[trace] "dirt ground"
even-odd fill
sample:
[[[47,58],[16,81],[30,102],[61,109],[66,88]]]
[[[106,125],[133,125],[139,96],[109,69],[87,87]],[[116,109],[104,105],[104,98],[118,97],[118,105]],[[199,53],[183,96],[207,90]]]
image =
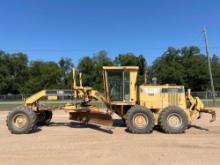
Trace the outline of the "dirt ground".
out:
[[[5,124],[6,116],[8,112],[0,112],[0,164],[3,165],[15,165],[51,164],[55,165],[70,164],[86,164],[107,165],[118,164],[129,165],[148,164],[191,165],[201,165],[205,164],[220,165],[220,110],[219,108],[219,113],[217,109],[217,120],[213,123],[209,123],[210,116],[204,114],[203,118],[194,122],[191,128],[187,130],[185,134],[173,135],[164,134],[155,130],[150,134],[140,135],[127,133],[123,124],[116,116],[115,123],[116,127],[112,130],[114,134],[106,133],[103,129],[91,125],[87,127],[85,127],[72,123],[68,119],[68,114],[64,112],[55,111],[51,126],[40,127],[37,132],[31,134],[19,135],[14,135],[9,132]]]

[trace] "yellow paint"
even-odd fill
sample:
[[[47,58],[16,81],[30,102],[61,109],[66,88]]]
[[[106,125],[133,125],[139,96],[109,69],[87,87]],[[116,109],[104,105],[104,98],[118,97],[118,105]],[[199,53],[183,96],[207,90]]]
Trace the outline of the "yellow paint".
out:
[[[158,124],[159,117],[161,112],[165,108],[169,106],[176,106],[184,110],[188,117],[189,122],[190,122],[198,117],[199,112],[214,113],[213,111],[209,111],[204,109],[204,105],[202,101],[197,97],[192,97],[189,89],[186,96],[184,86],[176,85],[169,85],[167,84],[163,85],[159,85],[143,84],[138,87],[136,83],[137,79],[138,69],[140,69],[136,66],[104,66],[103,69],[104,95],[90,87],[83,87],[82,76],[80,73],[79,76],[80,82],[78,87],[76,77],[76,71],[77,70],[73,69],[73,79],[72,88],[74,97],[82,99],[84,102],[88,103],[94,99],[98,100],[102,102],[111,110],[111,108],[113,105],[117,113],[122,117],[124,117],[128,108],[134,105],[140,105],[149,109],[153,112],[155,124]],[[108,72],[113,71],[123,71],[123,82],[124,84],[125,74],[129,73],[129,94],[130,98],[124,96],[125,90],[123,83],[123,100],[111,101],[109,94],[107,74]],[[46,96],[46,90],[43,90],[31,96],[25,100],[25,105],[32,106],[33,110],[39,110],[38,102],[41,98]],[[74,112],[79,111],[84,108],[75,103],[70,103],[58,108],[70,112]],[[144,121],[142,116],[138,116],[135,122],[137,124],[143,125]],[[170,122],[177,126],[178,122],[177,118],[174,117],[170,119]],[[48,96],[47,98],[50,100],[57,100],[59,96]]]
[[[43,97],[46,96],[46,90],[41,90],[43,91],[38,92],[33,95],[29,97],[25,100],[25,105],[32,105],[33,104]]]
[[[141,106],[147,107],[151,109],[162,109],[167,107],[170,105],[174,105],[179,107],[183,109],[186,109],[186,104],[184,87],[183,86],[171,85],[141,85],[139,88],[139,102]],[[182,92],[165,92],[170,90],[178,90]]]
[[[48,100],[53,101],[54,100],[58,100],[58,96],[48,96],[48,98],[47,96]]]

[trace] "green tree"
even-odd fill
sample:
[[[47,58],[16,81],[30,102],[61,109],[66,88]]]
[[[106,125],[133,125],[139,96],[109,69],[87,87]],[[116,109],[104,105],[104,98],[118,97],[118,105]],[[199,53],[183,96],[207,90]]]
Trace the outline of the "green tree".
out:
[[[95,65],[95,82],[93,86],[96,89],[100,91],[103,91],[103,82],[102,67],[105,66],[112,66],[113,64],[112,60],[108,57],[108,55],[106,51],[101,51],[99,52],[93,56],[93,60]]]
[[[190,88],[195,91],[203,91],[208,89],[209,87],[209,80],[206,56],[200,53],[200,49],[198,47],[192,46],[190,47],[184,47],[180,49],[170,48],[168,48],[166,52],[160,57],[155,60],[150,70],[151,77],[155,76],[157,77],[159,82],[163,84],[167,83],[172,84],[179,84],[183,85],[187,88]],[[216,69],[218,64],[217,60],[215,60],[215,65],[213,62],[213,67],[214,65]],[[218,77],[217,75],[218,73],[217,68],[215,71],[215,76]]]
[[[109,57],[106,51],[100,51],[92,57],[86,56],[80,60],[79,64],[78,65],[78,69],[82,74],[83,72],[83,85],[85,86],[89,86],[93,87],[93,88],[101,91],[103,90],[102,75],[102,67],[105,66],[109,66],[113,65],[113,63]]]
[[[95,67],[95,65],[93,59],[88,56],[84,56],[86,57],[83,57],[80,61],[78,65],[78,69],[83,75],[82,80],[83,78],[83,85],[86,86],[93,86],[94,81],[95,77],[94,73]]]
[[[115,58],[114,63],[115,65],[122,66],[139,66],[138,80],[137,80],[138,82],[136,83],[141,84],[144,82],[144,74],[147,66],[146,65],[146,61],[143,55],[141,55],[137,56],[132,53],[129,53],[125,54],[120,54]]]
[[[171,47],[167,49],[167,50],[162,56],[158,58],[154,61],[151,69],[150,78],[155,77],[157,77],[158,82],[164,84],[168,83],[175,84],[183,84],[184,82],[184,68],[181,63],[181,57],[179,54],[179,50]]]
[[[72,76],[71,72],[73,65],[71,58],[62,58],[57,62],[47,61],[49,62],[41,61],[33,61],[29,63],[27,55],[20,53],[15,53],[11,54],[0,50],[0,94],[6,94],[10,93],[15,94],[19,93],[26,94],[31,94],[43,89],[67,89],[71,88]],[[210,89],[210,84],[207,63],[207,57],[201,53],[199,48],[194,46],[189,47],[185,47],[178,49],[171,47],[167,49],[164,53],[153,62],[152,66],[148,67],[149,80],[153,77],[157,77],[159,83],[164,84],[168,83],[171,84],[180,84],[195,91],[205,90]],[[138,80],[138,84],[143,83],[143,77],[146,67],[147,69],[146,61],[143,55],[136,55],[132,53],[120,54],[112,61],[108,56],[107,51],[101,51],[91,56],[93,57],[86,56],[81,59],[77,67],[79,71],[83,73],[83,86],[90,86],[101,91],[103,90],[102,77],[102,67],[114,65],[121,66],[139,66]],[[220,90],[220,60],[217,55],[213,55],[211,62],[212,69],[215,88],[216,90]]]
[[[21,92],[21,89],[24,81],[26,80],[28,64],[28,59],[26,55],[22,53],[20,53],[8,54],[2,51],[0,51],[0,93],[3,94],[13,93],[16,94]]]
[[[64,89],[68,89],[71,88],[72,76],[72,69],[74,66],[72,62],[71,58],[64,58],[62,57],[58,62],[60,68],[62,73],[62,76],[60,77],[61,81],[61,83],[60,87]]]
[[[47,62],[41,61],[32,61],[28,70],[29,76],[27,77],[29,77],[24,83],[24,85],[22,89],[22,93],[27,94],[31,94],[39,91],[43,89],[59,89],[62,84],[61,79],[62,75],[62,71],[57,63],[51,61]]]
[[[211,60],[211,64],[213,76],[214,86],[215,84],[215,90],[220,90],[220,60],[218,56],[217,55],[213,55],[212,59]],[[210,86],[210,81],[208,81],[208,85]],[[210,87],[209,88],[210,90]]]
[[[208,74],[208,70],[206,57],[200,53],[200,49],[197,47],[192,47],[194,46],[190,47],[185,47],[180,50],[181,58],[181,62],[184,68],[184,71],[183,75],[184,79],[184,84],[186,88],[192,88],[192,90],[197,91],[201,90],[203,91],[207,89],[208,87],[208,80],[209,82]]]
[[[9,61],[8,57],[9,58],[5,53],[6,52],[0,51],[0,94],[8,94],[6,93],[10,92],[10,85],[9,85],[11,81],[11,77],[8,71],[9,69]]]

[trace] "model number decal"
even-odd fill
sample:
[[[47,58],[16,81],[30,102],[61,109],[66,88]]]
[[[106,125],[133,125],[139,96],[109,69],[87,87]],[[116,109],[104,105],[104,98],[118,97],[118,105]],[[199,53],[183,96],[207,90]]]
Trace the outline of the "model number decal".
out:
[[[140,88],[140,93],[144,93],[149,95],[153,95],[156,94],[161,93],[161,89],[159,88]]]

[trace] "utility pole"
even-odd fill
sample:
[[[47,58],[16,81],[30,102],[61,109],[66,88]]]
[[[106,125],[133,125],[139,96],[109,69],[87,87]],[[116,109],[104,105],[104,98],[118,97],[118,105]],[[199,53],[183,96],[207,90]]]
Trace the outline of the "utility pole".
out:
[[[208,43],[207,34],[206,28],[204,27],[203,31],[205,44],[206,50],[207,59],[208,63],[208,67],[210,79],[211,88],[212,92],[214,106],[215,104],[215,90],[214,86],[212,73],[210,60],[209,55]]]

